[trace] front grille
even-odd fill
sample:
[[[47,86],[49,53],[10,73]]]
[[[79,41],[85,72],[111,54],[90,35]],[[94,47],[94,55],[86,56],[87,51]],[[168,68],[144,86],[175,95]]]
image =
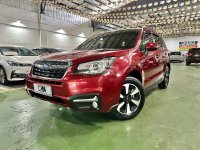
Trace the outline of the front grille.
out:
[[[46,61],[36,61],[33,66],[32,73],[32,74],[37,76],[50,78],[57,79],[61,79],[64,75],[70,65],[71,65],[70,62],[60,61],[48,61],[44,60]]]

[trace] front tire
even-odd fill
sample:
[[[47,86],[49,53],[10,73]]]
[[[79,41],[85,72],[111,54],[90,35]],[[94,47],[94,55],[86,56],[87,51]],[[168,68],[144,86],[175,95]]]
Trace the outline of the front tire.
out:
[[[0,67],[0,84],[5,85],[6,85],[10,82],[8,82],[6,73],[4,68],[2,67]]]
[[[169,83],[169,79],[170,71],[168,66],[166,66],[164,76],[164,78],[162,82],[158,84],[158,87],[161,89],[166,89],[167,88]]]
[[[131,77],[127,77],[122,87],[122,90],[120,96],[119,103],[116,109],[111,112],[112,116],[120,120],[126,120],[131,119],[137,116],[142,109],[144,105],[145,100],[145,96],[144,89],[140,81],[135,78]]]

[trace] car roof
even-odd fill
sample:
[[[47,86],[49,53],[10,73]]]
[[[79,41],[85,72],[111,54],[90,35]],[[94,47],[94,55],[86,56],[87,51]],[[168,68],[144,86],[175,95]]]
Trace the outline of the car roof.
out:
[[[133,30],[137,31],[136,30],[140,31],[151,32],[155,34],[159,34],[152,28],[132,28],[128,29],[121,29],[113,31],[103,31],[96,34],[110,33],[118,32],[123,31],[135,31]]]
[[[1,48],[23,48],[23,46],[10,45],[0,45]]]
[[[103,31],[96,34],[108,33],[111,33],[123,31],[129,31],[138,30],[142,30],[142,28],[131,28],[129,29],[120,29],[112,31]]]
[[[65,50],[60,48],[54,48],[44,47],[40,47],[38,48],[34,48],[31,50],[42,49],[48,49],[61,50]]]

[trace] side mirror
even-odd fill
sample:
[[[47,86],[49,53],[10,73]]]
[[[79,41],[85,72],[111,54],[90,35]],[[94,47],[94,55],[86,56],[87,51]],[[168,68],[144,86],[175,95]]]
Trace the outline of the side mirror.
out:
[[[146,49],[146,50],[150,51],[154,51],[158,49],[157,44],[158,43],[150,42],[148,43],[147,43],[145,47]]]

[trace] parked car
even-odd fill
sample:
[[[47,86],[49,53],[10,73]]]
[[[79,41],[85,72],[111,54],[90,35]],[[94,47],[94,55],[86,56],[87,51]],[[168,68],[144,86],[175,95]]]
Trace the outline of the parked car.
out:
[[[144,89],[153,85],[158,85],[159,88],[163,89],[167,88],[169,81],[170,67],[169,52],[162,38],[152,30],[146,29],[131,29],[127,30],[121,30],[113,32],[108,32],[93,36],[87,40],[70,53],[66,53],[54,54],[43,59],[36,61],[32,67],[32,69],[26,76],[26,90],[30,95],[44,99],[50,102],[83,111],[104,112],[109,112],[117,118],[123,120],[130,119],[138,115],[143,107],[145,99],[145,94]]]
[[[30,70],[33,63],[38,57],[35,53],[30,50],[26,48],[14,46],[0,46],[0,84],[5,85],[10,81],[24,80],[26,72]]]
[[[176,61],[183,62],[185,58],[184,59],[184,54],[182,52],[178,51],[172,51],[174,52],[170,52],[170,61],[173,62],[171,61]]]
[[[200,48],[193,48],[189,49],[189,50],[187,54],[186,61],[186,66],[190,65],[192,63],[200,63]]]
[[[38,53],[36,54],[41,56],[42,55],[46,55],[54,53],[62,52],[66,50],[54,48],[36,48],[31,50],[34,51],[36,53]]]

